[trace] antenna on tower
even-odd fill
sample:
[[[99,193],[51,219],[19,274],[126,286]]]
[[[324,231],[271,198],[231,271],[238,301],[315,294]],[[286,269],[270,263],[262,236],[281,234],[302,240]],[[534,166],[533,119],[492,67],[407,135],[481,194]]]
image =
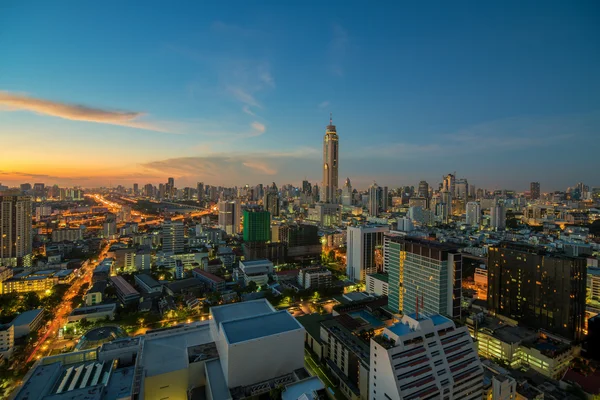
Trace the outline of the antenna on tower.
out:
[[[330,125],[334,125],[332,123],[332,112],[330,112]]]

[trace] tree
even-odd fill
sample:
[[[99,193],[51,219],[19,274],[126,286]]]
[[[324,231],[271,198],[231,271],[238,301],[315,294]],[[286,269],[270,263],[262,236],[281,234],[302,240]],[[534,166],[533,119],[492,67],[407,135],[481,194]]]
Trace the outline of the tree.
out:
[[[255,292],[257,289],[258,287],[256,283],[257,282],[251,281],[247,284],[247,286],[246,288],[248,292]]]

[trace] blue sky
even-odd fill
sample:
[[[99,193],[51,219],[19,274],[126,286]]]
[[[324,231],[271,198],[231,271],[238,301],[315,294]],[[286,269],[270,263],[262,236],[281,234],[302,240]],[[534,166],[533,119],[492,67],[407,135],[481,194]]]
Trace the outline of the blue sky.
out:
[[[340,184],[347,175],[357,187],[367,187],[373,180],[388,186],[415,184],[423,178],[436,185],[443,174],[455,171],[478,187],[526,189],[529,181],[540,180],[543,190],[563,189],[580,181],[599,187],[600,69],[600,3],[592,1],[408,2],[257,2],[152,2],[8,1],[0,5],[0,184],[40,181],[85,185],[159,183],[174,175],[178,186],[194,185],[197,180],[210,184],[298,183],[305,177],[314,182],[321,180],[321,142],[331,111],[340,136]]]

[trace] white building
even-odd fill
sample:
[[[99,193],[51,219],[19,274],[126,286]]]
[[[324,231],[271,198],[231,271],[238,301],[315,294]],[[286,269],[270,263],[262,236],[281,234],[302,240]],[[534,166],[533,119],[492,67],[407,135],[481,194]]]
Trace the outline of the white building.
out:
[[[172,221],[166,220],[162,225],[161,229],[163,244],[162,252],[167,255],[172,255],[182,253],[184,249],[184,224],[180,221]]]
[[[9,358],[12,356],[14,349],[14,326],[11,324],[0,325],[0,360]]]
[[[149,271],[151,268],[151,254],[149,250],[139,250],[135,255],[135,269],[138,271]]]
[[[52,231],[52,242],[72,241],[76,241],[83,239],[82,229],[58,229]]]
[[[236,199],[232,201],[220,201],[218,204],[218,223],[219,227],[225,231],[227,235],[235,235],[240,233],[240,221],[242,216],[240,199]]]
[[[340,205],[336,204],[328,203],[324,204],[320,203],[321,204],[316,204],[314,208],[308,208],[308,214],[307,219],[315,222],[325,227],[339,226],[342,220],[341,215],[341,209]]]
[[[301,287],[305,289],[313,288],[326,288],[331,286],[332,277],[332,273],[327,268],[323,267],[313,267],[309,268],[305,268],[300,270],[297,279],[298,283]]]
[[[245,285],[248,285],[252,281],[256,283],[259,287],[267,284],[270,276],[273,272],[273,263],[266,259],[263,260],[241,261],[240,260],[237,272],[237,278],[243,280]]]
[[[37,331],[43,321],[44,309],[40,307],[40,309],[29,310],[22,313],[17,316],[11,323],[14,327],[14,338],[17,339],[21,337],[26,336],[32,332]]]
[[[366,290],[369,294],[373,294],[379,296],[387,296],[389,292],[389,287],[387,274],[382,274],[377,273],[373,274],[368,274],[366,277]]]
[[[366,275],[378,272],[378,265],[377,261],[379,256],[376,252],[382,252],[383,238],[384,233],[390,231],[389,226],[376,226],[363,225],[355,227],[348,227],[347,234],[347,260],[346,273],[350,280],[364,282],[366,279]],[[381,262],[383,262],[382,253],[381,254]]]
[[[397,220],[397,230],[403,232],[409,232],[415,229],[412,221],[411,219],[406,217],[402,217]]]
[[[491,206],[490,211],[490,222],[489,226],[493,229],[502,229],[506,228],[506,210],[504,204],[501,202],[497,202]]]
[[[481,221],[481,206],[479,202],[468,202],[466,206],[466,224],[472,226],[479,226]]]
[[[423,316],[411,314],[403,316],[400,322],[383,330],[383,334],[371,339],[370,360],[369,399],[376,400],[429,398],[433,399],[442,398],[450,400],[478,400],[482,398],[483,388],[483,369],[467,327],[458,327],[449,319],[440,315]]]

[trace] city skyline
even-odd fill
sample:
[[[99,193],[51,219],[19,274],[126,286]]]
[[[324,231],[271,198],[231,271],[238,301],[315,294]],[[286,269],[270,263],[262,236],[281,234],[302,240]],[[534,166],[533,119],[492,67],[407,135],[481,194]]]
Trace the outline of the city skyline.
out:
[[[286,8],[236,3],[226,6],[183,4],[168,16],[153,8],[139,18],[138,9],[123,7],[115,14],[113,2],[98,10],[87,4],[29,7],[21,2],[6,4],[0,16],[3,36],[0,45],[6,60],[0,66],[0,133],[2,137],[0,183],[8,185],[39,181],[88,187],[159,183],[173,175],[179,187],[194,187],[197,181],[224,186],[276,182],[299,184],[305,177],[313,183],[321,183],[322,136],[329,112],[333,112],[342,140],[339,179],[350,178],[356,187],[367,188],[374,180],[384,186],[415,185],[422,179],[434,185],[450,170],[479,187],[525,191],[531,182],[541,182],[541,191],[563,190],[581,180],[591,186],[600,186],[594,173],[598,164],[595,136],[600,125],[600,84],[595,20],[599,5],[583,1],[574,6],[554,2],[540,9],[534,3],[474,4],[465,2],[439,7],[434,11],[419,5],[391,5],[388,10],[354,10],[324,4],[316,15],[310,7]],[[20,25],[22,15],[27,15],[31,28]],[[506,30],[505,19],[513,24]]]

